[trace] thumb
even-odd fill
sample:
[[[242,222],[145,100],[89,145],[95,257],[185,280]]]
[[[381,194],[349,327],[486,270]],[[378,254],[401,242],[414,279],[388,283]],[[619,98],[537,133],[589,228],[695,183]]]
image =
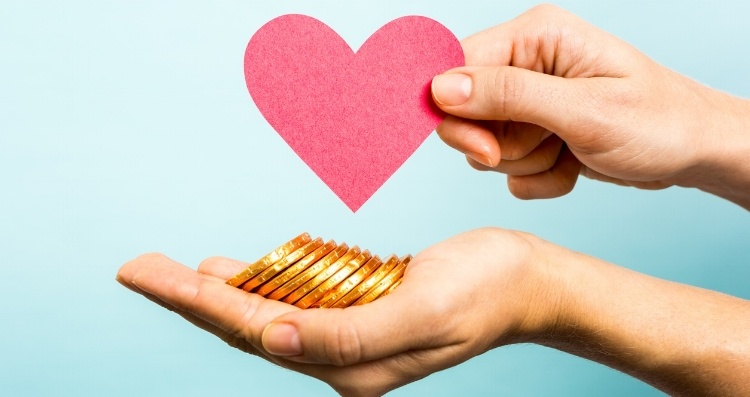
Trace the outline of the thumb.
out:
[[[588,103],[590,84],[586,79],[571,79],[545,74],[510,66],[499,67],[467,67],[457,68],[435,77],[432,82],[432,93],[435,103],[445,112],[462,118],[478,120],[511,120],[535,124],[554,132],[565,139],[565,133],[588,118],[589,112],[585,109]]]
[[[282,356],[292,361],[343,366],[390,356],[401,352],[425,347],[428,341],[434,344],[438,332],[436,317],[431,315],[430,305],[416,304],[409,297],[409,291],[396,291],[372,303],[343,309],[313,309],[303,310],[281,316],[265,327],[262,337],[262,345],[267,352],[273,355]]]

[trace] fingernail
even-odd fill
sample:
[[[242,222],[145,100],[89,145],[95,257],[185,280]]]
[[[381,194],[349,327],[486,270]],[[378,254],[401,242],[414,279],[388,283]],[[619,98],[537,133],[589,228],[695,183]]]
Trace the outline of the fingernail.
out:
[[[489,157],[487,156],[476,153],[470,152],[466,152],[465,154],[473,160],[487,167],[493,167],[492,163]]]
[[[439,75],[433,78],[432,85],[432,93],[435,101],[439,104],[447,106],[457,106],[465,103],[471,94],[472,88],[472,79],[467,75],[459,73],[448,73]]]
[[[272,323],[266,326],[262,334],[262,344],[265,350],[271,354],[278,356],[298,356],[303,353],[300,338],[297,329],[293,325],[285,323]]]

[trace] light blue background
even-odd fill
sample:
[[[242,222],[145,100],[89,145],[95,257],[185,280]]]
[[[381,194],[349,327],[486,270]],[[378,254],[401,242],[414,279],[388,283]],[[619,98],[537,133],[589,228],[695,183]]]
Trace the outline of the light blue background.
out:
[[[379,253],[412,253],[465,230],[491,225],[528,231],[555,242],[649,274],[750,298],[749,216],[741,208],[699,192],[675,188],[659,192],[645,192],[582,180],[574,193],[558,200],[525,202],[512,198],[501,175],[472,172],[459,154],[444,146],[434,134],[358,213],[353,214],[308,169],[265,122],[246,93],[241,61],[248,38],[265,22],[284,13],[305,13],[327,22],[356,49],[378,27],[399,16],[418,13],[438,20],[462,37],[512,18],[534,4],[527,1],[283,1],[202,2],[198,1],[25,1],[0,1],[0,373],[0,395],[111,396],[332,395],[323,383],[276,367],[232,349],[166,311],[119,286],[113,279],[119,265],[143,252],[159,251],[193,267],[212,254],[252,260],[300,231],[357,244]],[[741,96],[750,97],[750,37],[747,25],[748,3],[740,1],[568,1],[558,3],[631,43],[660,62],[709,85]],[[525,345],[502,348],[394,392],[394,396],[518,395],[535,396],[660,395],[647,385],[602,366],[546,348]]]

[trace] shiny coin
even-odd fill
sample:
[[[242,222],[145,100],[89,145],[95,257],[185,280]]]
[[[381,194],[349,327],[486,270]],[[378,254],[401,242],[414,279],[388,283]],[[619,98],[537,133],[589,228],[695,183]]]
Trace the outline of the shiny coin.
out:
[[[226,284],[236,287],[240,287],[244,283],[254,277],[274,263],[280,260],[284,257],[308,243],[312,240],[308,233],[303,233],[286,243],[280,246],[259,260],[252,264],[230,279],[226,281]]]
[[[385,296],[390,294],[392,292],[399,286],[401,285],[403,279],[401,279],[395,282],[395,283],[379,296],[379,298],[381,298]]]
[[[342,268],[351,260],[355,257],[360,254],[360,249],[356,246],[354,246],[343,256],[339,259],[323,269],[323,270],[310,280],[298,288],[293,292],[283,299],[283,301],[290,304],[294,304],[299,300],[321,284]]]
[[[369,290],[379,282],[392,270],[398,265],[399,261],[395,255],[390,255],[383,264],[372,272],[368,277],[340,299],[329,306],[335,308],[344,308],[350,306]]]
[[[316,303],[327,293],[344,281],[344,280],[355,272],[373,256],[369,251],[365,250],[351,260],[343,267],[297,302],[294,304],[298,307],[303,308],[307,308]]]
[[[278,261],[245,283],[242,288],[244,290],[250,292],[255,288],[261,285],[287,268],[299,260],[308,255],[323,245],[323,242],[321,238],[317,238]]]
[[[347,244],[343,243],[319,261],[310,266],[301,273],[288,282],[284,284],[271,293],[267,298],[277,300],[281,300],[314,277],[326,268],[339,259],[348,252],[349,248]]]
[[[356,301],[352,306],[360,305],[372,302],[378,298],[389,288],[396,282],[400,280],[404,273],[406,266],[411,258],[409,255],[401,260],[397,266],[372,288],[366,292],[363,296]]]
[[[348,293],[359,284],[377,268],[383,263],[377,255],[373,257],[353,274],[334,288],[328,292],[317,302],[310,307],[316,307],[327,308],[332,306],[337,301]]]
[[[258,288],[255,293],[266,296],[272,293],[273,291],[298,275],[303,271],[327,255],[336,248],[336,244],[332,239],[285,270],[280,274]]]

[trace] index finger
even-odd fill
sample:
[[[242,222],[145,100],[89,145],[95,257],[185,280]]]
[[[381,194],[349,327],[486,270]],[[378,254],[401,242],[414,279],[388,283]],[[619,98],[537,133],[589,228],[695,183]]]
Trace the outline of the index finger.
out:
[[[218,327],[226,332],[248,340],[255,346],[261,347],[260,338],[266,325],[279,316],[299,309],[291,305],[267,299],[255,294],[251,294],[225,284],[223,279],[211,275],[199,273],[160,254],[148,254],[140,257],[124,265],[118,272],[117,279],[124,285],[154,296],[178,309],[192,314]]]
[[[543,4],[534,7],[513,19],[470,36],[461,42],[464,52],[467,66],[512,66],[563,77],[585,77],[598,76],[619,77],[626,74],[633,67],[625,67],[638,54],[631,47],[615,37],[586,22],[574,14],[553,5]],[[611,70],[620,64],[619,70]]]

